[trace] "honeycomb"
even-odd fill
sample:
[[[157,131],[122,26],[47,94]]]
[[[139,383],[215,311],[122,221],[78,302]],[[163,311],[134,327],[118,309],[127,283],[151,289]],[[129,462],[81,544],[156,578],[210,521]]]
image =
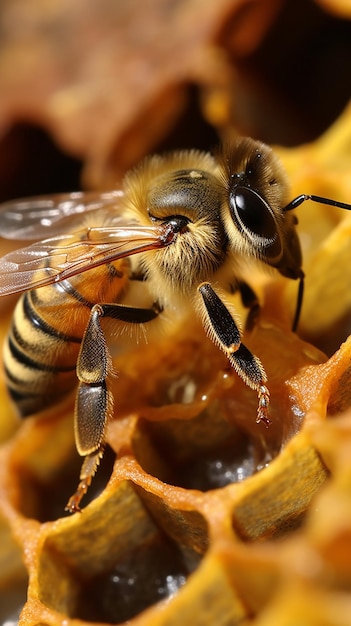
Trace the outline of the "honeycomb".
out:
[[[80,514],[64,515],[64,506],[76,485],[80,463],[74,447],[71,397],[46,413],[17,425],[2,382],[1,393],[3,444],[0,450],[1,595],[16,615],[23,603],[20,624],[27,626],[90,623],[125,623],[138,625],[215,624],[350,624],[351,476],[351,338],[336,346],[341,329],[347,336],[350,310],[349,284],[351,215],[315,205],[300,218],[301,240],[308,242],[305,252],[308,281],[300,335],[290,330],[296,284],[275,277],[257,278],[256,288],[263,298],[258,321],[243,339],[266,366],[271,394],[271,427],[255,424],[256,396],[228,368],[225,358],[206,336],[190,312],[187,323],[160,338],[157,347],[142,343],[122,362],[114,361],[120,376],[113,382],[117,408],[108,430],[108,448]],[[335,126],[315,143],[291,150],[279,149],[295,188],[301,186],[332,197],[350,194],[346,163],[344,181],[337,161],[346,157],[351,117],[349,108]],[[327,293],[342,294],[328,301],[328,329],[325,325],[326,296],[321,287],[320,272]],[[10,304],[3,315],[2,336],[6,331],[11,312]],[[329,357],[317,347],[328,333]],[[328,158],[333,153],[339,172],[337,179]],[[314,344],[304,339],[313,334]]]
[[[297,626],[349,626],[351,622],[351,319],[350,264],[351,213],[307,202],[297,210],[307,284],[298,332],[291,332],[297,289],[296,282],[250,272],[249,281],[259,296],[261,306],[256,324],[244,331],[244,343],[261,359],[267,372],[271,400],[269,429],[255,422],[257,397],[229,370],[226,359],[210,341],[191,312],[181,327],[174,326],[153,346],[140,342],[138,349],[113,361],[118,375],[112,382],[116,408],[108,429],[106,453],[78,514],[68,515],[63,509],[77,485],[81,462],[74,445],[72,395],[44,413],[18,423],[0,373],[0,618],[8,626],[88,626],[92,624],[129,624],[133,626]],[[280,126],[275,99],[287,117],[283,127],[297,129],[278,92],[262,107],[268,92],[247,73],[247,83],[240,78],[239,61],[258,46],[284,1],[274,0],[203,3],[200,16],[197,0],[165,4],[176,9],[178,22],[171,21],[174,38],[151,38],[153,43],[128,50],[129,45],[170,20],[164,2],[148,2],[147,23],[137,3],[90,2],[96,22],[72,0],[17,2],[6,0],[0,8],[0,21],[8,34],[0,42],[1,129],[22,118],[38,120],[67,152],[84,159],[84,181],[95,187],[121,172],[164,136],[184,105],[184,83],[196,83],[201,95],[202,113],[221,137],[237,132],[239,107],[251,114],[238,121],[261,134],[263,113],[273,109],[268,124]],[[291,198],[305,192],[351,202],[351,108],[349,104],[334,124],[317,139],[292,148],[276,147],[291,180]],[[8,298],[1,301],[0,344],[9,326],[15,300]],[[336,14],[351,16],[347,0],[317,0],[319,5]],[[144,71],[140,73],[137,94],[127,67],[139,68],[141,53]],[[0,161],[12,177],[10,152],[0,152]],[[73,29],[76,47],[57,45]],[[246,312],[234,294],[231,301],[245,324]],[[119,37],[108,39],[114,16],[116,10]],[[100,36],[104,42],[97,57],[89,55]],[[121,82],[110,81],[117,67]],[[1,241],[1,255],[11,243]],[[133,27],[124,39],[130,17]],[[321,112],[314,109],[308,123]],[[22,46],[21,31],[28,38]]]

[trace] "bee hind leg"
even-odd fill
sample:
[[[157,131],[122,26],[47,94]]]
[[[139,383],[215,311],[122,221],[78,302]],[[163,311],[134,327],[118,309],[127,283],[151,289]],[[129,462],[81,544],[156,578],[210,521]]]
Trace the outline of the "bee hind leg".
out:
[[[102,456],[106,426],[108,420],[112,413],[112,397],[107,387],[106,380],[112,369],[112,365],[105,338],[101,327],[100,320],[104,313],[102,305],[95,305],[91,310],[89,321],[84,333],[77,362],[77,375],[79,382],[76,398],[74,415],[76,447],[80,455],[86,457],[81,470],[80,482],[76,491],[67,504],[66,511],[75,512],[80,510],[79,504],[90,484]]]
[[[248,386],[256,391],[258,396],[257,423],[262,422],[268,427],[271,422],[268,416],[269,396],[269,391],[266,385],[267,377],[264,369],[259,359],[253,354],[249,350],[241,341],[241,335],[236,323],[231,314],[225,305],[209,283],[203,283],[197,288],[200,294],[205,308],[205,323],[207,326],[211,337],[219,346],[226,355],[231,365],[242,379]]]
[[[90,486],[104,452],[103,446],[96,453],[86,456],[82,465],[79,484],[74,494],[70,498],[65,508],[65,510],[71,513],[80,512],[80,503],[83,497],[87,492]]]
[[[72,513],[79,511],[81,500],[87,491],[104,452],[105,434],[108,421],[112,418],[113,410],[113,399],[107,384],[108,375],[112,373],[112,361],[100,321],[103,316],[130,323],[144,323],[152,320],[160,313],[160,309],[156,304],[153,308],[147,309],[130,307],[117,304],[97,304],[92,307],[88,323],[84,333],[78,357],[76,370],[79,383],[76,397],[74,418],[75,424],[75,438],[77,450],[80,455],[86,457],[83,463],[80,475],[80,482],[76,491],[67,503],[66,510]]]

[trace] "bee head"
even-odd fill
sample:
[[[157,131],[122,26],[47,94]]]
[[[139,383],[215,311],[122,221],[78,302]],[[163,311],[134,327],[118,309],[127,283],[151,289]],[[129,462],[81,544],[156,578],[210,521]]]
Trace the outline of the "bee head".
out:
[[[295,228],[297,221],[293,214],[285,211],[288,190],[287,177],[277,156],[268,146],[260,142],[246,138],[238,140],[230,149],[225,148],[219,159],[219,176],[225,189],[226,201],[222,208],[222,217],[231,247],[234,252],[257,258],[266,264],[277,269],[281,274],[290,278],[300,277],[302,260],[299,241]]]

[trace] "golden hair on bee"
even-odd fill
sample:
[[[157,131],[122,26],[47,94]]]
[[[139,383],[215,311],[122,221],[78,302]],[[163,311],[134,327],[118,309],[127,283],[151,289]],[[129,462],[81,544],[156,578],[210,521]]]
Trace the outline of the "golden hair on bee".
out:
[[[225,143],[216,154],[216,158],[220,169],[219,177],[227,190],[233,177],[256,190],[270,205],[273,211],[282,211],[288,199],[289,185],[287,175],[278,156],[271,147],[259,141],[254,140],[250,138],[239,138],[231,144]]]
[[[150,224],[149,209],[150,197],[155,197],[159,184],[163,189],[165,184],[170,185],[172,181],[172,177],[176,172],[187,171],[190,177],[193,169],[193,177],[197,176],[196,171],[201,170],[208,172],[213,172],[216,166],[216,162],[213,156],[209,153],[196,150],[184,150],[169,153],[163,156],[157,155],[148,156],[137,166],[125,175],[123,182],[123,187],[125,195],[125,210],[132,218],[135,217],[138,221],[146,224]],[[185,185],[183,192],[185,199],[187,190]],[[168,198],[168,206],[170,206],[170,200]],[[186,201],[183,207],[186,210]]]
[[[250,258],[258,258],[269,266],[279,268],[284,262],[284,240],[294,238],[296,218],[293,214],[285,212],[289,188],[287,176],[278,157],[272,149],[264,143],[248,138],[239,138],[232,144],[225,144],[217,154],[218,168],[218,176],[225,189],[226,201],[223,207],[222,217],[234,254],[240,254]]]
[[[226,247],[226,238],[221,221],[220,212],[223,190],[216,176],[216,160],[208,153],[191,150],[172,153],[163,157],[156,156],[147,159],[135,170],[127,175],[124,182],[125,202],[129,212],[144,224],[161,223],[165,220],[179,220],[180,235],[173,245],[149,255],[142,255],[139,261],[148,280],[151,290],[156,294],[161,294],[162,303],[169,303],[176,297],[189,297],[199,283],[218,269],[223,264]]]

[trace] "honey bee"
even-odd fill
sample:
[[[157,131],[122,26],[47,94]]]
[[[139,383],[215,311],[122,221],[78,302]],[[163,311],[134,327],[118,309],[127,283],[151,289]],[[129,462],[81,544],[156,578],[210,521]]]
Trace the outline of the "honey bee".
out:
[[[258,397],[257,422],[269,426],[269,392],[263,363],[242,343],[238,326],[223,300],[223,294],[236,288],[251,307],[256,305],[255,293],[243,281],[243,268],[254,260],[277,270],[282,276],[299,281],[294,328],[297,324],[302,301],[304,279],[301,250],[296,228],[297,220],[292,210],[307,200],[351,210],[351,205],[313,195],[301,195],[289,202],[287,177],[277,156],[266,144],[247,138],[240,138],[232,145],[223,147],[216,155],[192,150],[151,157],[126,175],[120,190],[105,193],[81,192],[11,201],[0,206],[0,236],[11,239],[39,240],[0,259],[0,295],[24,292],[18,301],[4,349],[4,367],[8,390],[22,417],[33,415],[54,403],[78,383],[74,414],[76,448],[84,459],[77,489],[68,502],[66,509],[71,512],[79,511],[81,499],[87,491],[103,454],[107,423],[112,418],[113,402],[108,379],[112,372],[112,358],[101,320],[111,317],[117,325],[143,324],[160,319],[164,309],[179,317],[191,306],[201,317],[205,330],[227,357],[230,365]],[[135,280],[142,280],[148,303],[146,307],[136,306],[130,301],[131,286]]]

